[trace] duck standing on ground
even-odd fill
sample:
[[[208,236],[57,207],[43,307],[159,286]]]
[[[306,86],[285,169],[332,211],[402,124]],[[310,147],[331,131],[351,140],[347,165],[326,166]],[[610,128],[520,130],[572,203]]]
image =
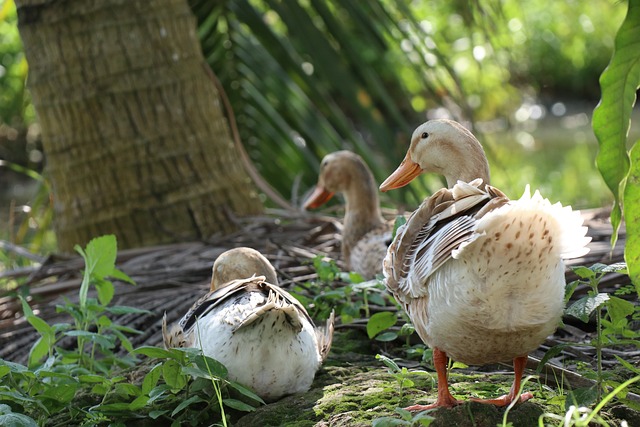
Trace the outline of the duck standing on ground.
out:
[[[564,307],[565,280],[563,259],[580,256],[588,252],[586,245],[589,241],[579,212],[551,203],[537,192],[531,197],[528,185],[520,200],[510,200],[499,190],[489,185],[489,166],[481,145],[471,132],[456,122],[448,120],[432,120],[421,125],[413,133],[409,149],[403,162],[379,187],[384,191],[404,186],[424,171],[444,174],[449,188],[440,190],[425,200],[398,231],[384,261],[384,274],[387,287],[404,307],[422,340],[432,348],[438,383],[437,401],[433,404],[409,406],[408,410],[423,410],[441,406],[451,407],[460,403],[450,393],[447,380],[447,357],[467,364],[478,365],[513,360],[515,377],[510,393],[497,399],[475,400],[500,406],[510,405],[514,400],[524,401],[532,397],[531,393],[518,394],[528,353],[536,349],[559,325]]]
[[[371,279],[382,270],[382,261],[391,242],[392,225],[384,220],[380,211],[377,185],[369,168],[359,155],[346,150],[331,153],[324,157],[321,163],[318,181],[313,193],[308,197],[304,204],[305,209],[317,208],[332,198],[335,193],[343,193],[346,203],[342,239],[341,254],[347,270],[357,272],[366,279]]]
[[[168,330],[165,317],[163,321],[163,336],[165,347],[186,347],[201,348],[204,354],[222,363],[228,370],[229,378],[251,388],[266,401],[274,401],[286,395],[307,391],[310,387],[316,372],[329,353],[333,331],[333,312],[324,329],[316,328],[304,307],[291,295],[277,285],[277,278],[275,270],[269,261],[257,251],[244,247],[230,250],[220,255],[214,263],[211,286],[211,291],[196,302],[185,316]]]

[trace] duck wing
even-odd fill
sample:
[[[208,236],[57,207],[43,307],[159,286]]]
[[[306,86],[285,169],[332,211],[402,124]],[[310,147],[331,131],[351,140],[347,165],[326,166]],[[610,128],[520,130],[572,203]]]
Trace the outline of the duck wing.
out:
[[[424,201],[403,226],[399,227],[383,263],[383,270],[387,287],[399,301],[406,304],[409,300],[428,295],[428,280],[436,270],[452,257],[453,252],[462,244],[473,239],[477,220],[488,212],[510,201],[501,191],[489,186],[482,187],[482,180],[478,179],[468,183],[460,181],[451,189],[442,189]]]

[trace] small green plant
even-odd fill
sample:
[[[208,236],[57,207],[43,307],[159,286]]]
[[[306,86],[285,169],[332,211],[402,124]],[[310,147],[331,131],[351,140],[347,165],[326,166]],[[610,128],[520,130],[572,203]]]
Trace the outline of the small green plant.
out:
[[[566,347],[572,345],[591,345],[596,351],[596,370],[583,364],[583,376],[595,380],[595,387],[579,388],[570,391],[566,397],[565,408],[568,412],[571,407],[578,408],[585,407],[602,400],[602,394],[619,386],[620,382],[615,379],[613,372],[604,372],[602,350],[608,346],[630,344],[640,348],[640,334],[630,327],[629,320],[637,311],[634,304],[619,297],[599,291],[598,286],[603,276],[608,273],[619,273],[626,274],[626,266],[622,263],[608,266],[598,263],[590,267],[574,267],[573,271],[578,275],[579,279],[568,284],[565,298],[567,302],[579,285],[586,285],[589,289],[586,295],[578,299],[565,310],[566,314],[573,316],[586,323],[595,318],[596,330],[596,335],[590,343],[583,344],[569,343],[556,346],[550,349],[542,360],[540,366],[559,353]],[[618,357],[622,365],[628,369],[630,373],[640,374],[633,366]],[[625,287],[620,294],[627,292]]]
[[[385,365],[389,373],[395,378],[398,383],[399,387],[399,393],[402,398],[403,391],[405,387],[412,387],[416,384],[408,377],[413,376],[430,376],[428,372],[422,371],[410,371],[405,367],[401,367],[392,359],[383,355],[377,354],[375,359],[382,361]]]
[[[347,273],[341,271],[334,260],[328,260],[321,256],[317,256],[312,260],[318,277],[318,281],[311,284],[307,288],[315,290],[312,297],[305,296],[305,287],[301,286],[294,288],[293,292],[300,302],[307,307],[313,318],[327,318],[330,312],[335,309],[340,316],[343,324],[349,323],[356,319],[369,318],[371,313],[371,305],[385,306],[389,297],[382,282],[378,279],[366,281],[358,274],[354,272]]]

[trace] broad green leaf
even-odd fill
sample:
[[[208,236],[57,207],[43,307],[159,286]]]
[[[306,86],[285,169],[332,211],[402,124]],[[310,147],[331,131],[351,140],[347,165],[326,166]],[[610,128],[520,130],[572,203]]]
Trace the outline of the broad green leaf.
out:
[[[571,315],[581,320],[585,323],[589,321],[590,315],[604,303],[609,299],[609,295],[605,293],[600,293],[594,296],[587,296],[583,297],[578,300],[568,308],[566,310],[566,314]]]
[[[114,284],[107,280],[96,279],[95,284],[98,296],[98,299],[102,305],[106,306],[110,303],[115,293]]]
[[[79,388],[81,384],[76,383],[72,384],[62,384],[51,386],[46,389],[42,395],[43,396],[56,401],[60,403],[65,404],[70,402],[74,399],[76,392]]]
[[[140,387],[139,387],[134,384],[124,382],[116,384],[115,389],[116,393],[122,396],[136,396],[136,397],[141,395],[141,391]]]
[[[238,383],[231,381],[229,383],[228,381],[228,386],[234,389],[243,395],[259,403],[264,404],[266,404],[265,403],[261,397],[260,397],[254,392],[248,388]]]
[[[569,410],[569,406],[574,405],[577,407],[587,407],[596,401],[598,395],[597,391],[595,387],[591,387],[587,388],[577,388],[569,392],[565,404],[565,410]]]
[[[152,410],[154,411],[150,411],[148,415],[150,418],[155,420],[156,419],[168,413],[170,411],[168,410]]]
[[[197,366],[199,368],[206,372],[211,372],[212,375],[222,378],[226,378],[228,374],[228,370],[223,364],[216,360],[210,357],[202,355],[199,355],[192,359],[192,360]]]
[[[39,427],[36,421],[28,416],[23,414],[10,412],[2,415],[0,415],[0,426],[7,427]]]
[[[173,359],[174,355],[168,350],[162,348],[149,346],[142,346],[137,348],[132,352],[135,354],[139,354],[144,355],[148,357],[155,358],[162,358]]]
[[[148,401],[150,400],[149,396],[145,395],[140,395],[132,401],[129,405],[129,410],[134,411],[138,410],[142,408],[147,405]]]
[[[391,327],[395,325],[397,321],[397,317],[395,312],[388,312],[386,311],[373,314],[367,323],[367,328],[366,326],[368,337],[371,339],[375,337],[378,333]]]
[[[186,377],[182,374],[180,365],[176,360],[170,359],[165,362],[162,369],[163,377],[167,385],[168,385],[174,390],[180,390],[184,388],[187,382]]]
[[[395,340],[398,336],[397,332],[388,331],[387,332],[383,332],[375,336],[375,340],[377,341],[384,342],[389,342]]]
[[[134,285],[136,285],[135,281],[128,276],[127,274],[116,268],[115,268],[107,275],[109,276],[114,279],[115,279]]]
[[[236,399],[227,398],[229,399],[223,399],[223,403],[230,408],[246,412],[250,412],[255,411],[256,408],[246,403]]]
[[[614,296],[610,296],[606,306],[607,306],[607,311],[611,319],[612,323],[616,324],[619,321],[633,314],[635,309],[635,305],[631,302]]]
[[[175,408],[171,414],[172,418],[174,416],[190,405],[193,404],[202,402],[206,402],[206,400],[205,400],[200,397],[196,395],[195,395],[183,401]]]
[[[600,77],[601,99],[593,114],[592,126],[599,143],[600,149],[596,159],[597,165],[607,185],[615,197],[615,203],[611,215],[611,219],[614,230],[612,237],[612,246],[615,242],[621,219],[621,203],[623,199],[623,192],[630,162],[627,152],[627,137],[630,125],[631,112],[636,100],[636,92],[640,84],[640,0],[628,0],[628,13],[616,36],[614,52],[609,64]],[[625,209],[629,208],[625,200]]]
[[[141,390],[144,395],[148,395],[151,390],[156,386],[160,377],[162,373],[161,369],[161,364],[159,363],[154,366],[145,376],[142,383]]]
[[[11,369],[7,366],[4,365],[0,366],[0,379],[6,375],[10,372],[11,372]]]
[[[49,354],[49,345],[47,341],[44,337],[39,337],[32,347],[29,354],[28,361],[28,366],[31,368],[35,367],[45,356]]]
[[[595,277],[595,273],[593,269],[582,266],[578,266],[576,267],[572,267],[571,270],[579,277],[583,279],[590,279]]]
[[[383,417],[372,420],[372,427],[388,427],[407,426],[411,426],[412,424],[410,422],[395,418],[389,417]]]
[[[117,243],[115,235],[105,235],[100,237],[92,239],[87,245],[85,249],[85,253],[88,259],[88,266],[91,273],[96,277],[101,279],[112,274],[115,268],[115,264],[117,253]]]
[[[627,264],[629,275],[636,288],[637,293],[640,294],[640,141],[637,141],[631,151],[631,166],[624,192],[624,200],[626,235],[625,250],[625,260]]]

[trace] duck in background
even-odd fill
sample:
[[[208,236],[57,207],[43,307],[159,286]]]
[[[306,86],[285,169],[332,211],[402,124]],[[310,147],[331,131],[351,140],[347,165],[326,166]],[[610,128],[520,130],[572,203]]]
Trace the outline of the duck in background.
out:
[[[383,219],[380,209],[377,185],[369,168],[360,156],[352,152],[345,150],[328,154],[322,160],[317,184],[313,192],[306,200],[303,205],[304,209],[316,209],[331,199],[335,193],[342,193],[346,202],[342,238],[341,255],[347,271],[354,271],[366,279],[371,279],[382,272],[382,261],[391,242],[392,231],[393,225]]]
[[[438,382],[437,401],[429,405],[413,405],[406,409],[415,411],[444,406],[451,407],[461,403],[450,394],[447,377],[447,356],[471,366],[513,360],[515,377],[510,393],[497,399],[473,400],[502,406],[532,398],[532,393],[519,394],[521,380],[528,354],[539,346],[559,326],[564,307],[565,271],[563,259],[585,255],[589,240],[579,212],[544,199],[537,190],[532,197],[528,186],[519,200],[510,200],[499,190],[489,185],[489,167],[483,148],[473,134],[457,122],[446,120],[431,120],[414,130],[405,160],[380,186],[382,192],[403,186],[422,173],[429,172],[444,175],[449,188],[442,189],[426,199],[404,225],[400,227],[384,261],[384,274],[387,287],[404,307],[421,339],[432,349]]]
[[[204,354],[215,359],[225,365],[230,379],[251,388],[266,402],[274,401],[286,395],[307,391],[310,387],[316,372],[328,355],[331,345],[334,326],[333,312],[324,328],[316,328],[304,307],[290,294],[278,286],[275,269],[263,255],[253,249],[242,247],[223,252],[215,261],[212,274],[211,291],[197,301],[179,322],[167,329],[166,314],[163,320],[163,339],[166,348],[179,347],[201,348]]]

